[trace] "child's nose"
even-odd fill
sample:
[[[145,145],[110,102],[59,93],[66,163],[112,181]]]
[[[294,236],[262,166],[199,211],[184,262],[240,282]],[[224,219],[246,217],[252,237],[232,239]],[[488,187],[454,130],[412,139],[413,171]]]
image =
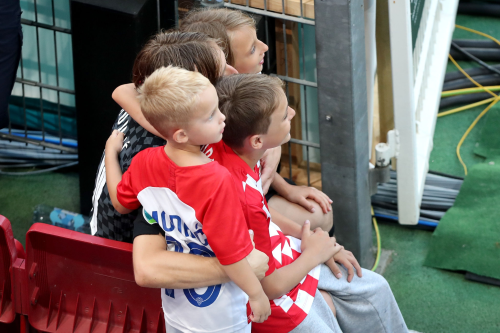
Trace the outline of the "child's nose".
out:
[[[263,47],[262,52],[263,53],[265,52],[268,51],[269,48],[268,48],[267,44],[266,44],[262,42],[261,42],[262,44],[262,49]]]
[[[226,118],[224,114],[222,112],[221,115],[221,119],[220,123],[224,122]]]
[[[296,112],[293,108],[289,107],[289,113],[291,114],[290,121],[296,114]]]

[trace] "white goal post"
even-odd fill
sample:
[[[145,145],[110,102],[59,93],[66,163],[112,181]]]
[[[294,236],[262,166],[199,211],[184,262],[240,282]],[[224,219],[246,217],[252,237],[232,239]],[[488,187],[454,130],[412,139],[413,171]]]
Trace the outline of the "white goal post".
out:
[[[418,223],[424,184],[429,165],[429,158],[433,145],[433,137],[451,40],[454,29],[458,0],[388,0],[392,70],[394,116],[395,128],[399,135],[399,153],[397,159],[397,183],[399,224],[414,225]],[[412,29],[418,28],[415,41],[415,33]]]

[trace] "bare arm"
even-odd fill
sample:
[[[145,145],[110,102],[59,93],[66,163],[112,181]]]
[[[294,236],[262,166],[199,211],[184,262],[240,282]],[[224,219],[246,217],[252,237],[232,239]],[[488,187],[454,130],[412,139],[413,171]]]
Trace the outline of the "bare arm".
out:
[[[115,89],[112,95],[113,100],[118,104],[140,125],[149,132],[155,135],[164,139],[162,135],[147,121],[143,114],[139,103],[137,99],[137,92],[133,83],[122,85]]]
[[[332,210],[331,206],[332,200],[324,193],[312,187],[290,185],[278,174],[276,174],[273,181],[272,186],[275,191],[281,196],[290,202],[295,203],[303,207],[309,211],[313,213],[314,211],[314,206],[306,199],[310,199],[315,201],[319,204],[322,209],[324,214]]]
[[[270,306],[268,299],[262,288],[262,287],[257,278],[253,273],[247,260],[245,258],[231,265],[224,265],[223,268],[226,273],[235,284],[239,287],[248,295],[252,312],[250,319],[254,322],[260,323],[266,320],[271,313]]]
[[[185,289],[205,287],[229,282],[229,278],[225,273],[217,258],[211,258],[195,255],[175,252],[166,250],[166,243],[164,237],[159,234],[157,235],[142,235],[135,238],[133,244],[133,262],[135,279],[137,284],[143,287],[158,288]]]
[[[334,239],[330,238],[326,232],[318,228],[311,235],[310,228],[310,224],[307,220],[302,229],[302,253],[300,257],[292,263],[286,266],[282,267],[263,279],[261,283],[264,290],[269,299],[275,299],[284,295],[297,285],[308,273],[312,269],[318,265],[325,262],[343,248],[337,244]]]
[[[301,239],[302,233],[302,229],[300,225],[287,218],[271,207],[268,208],[271,214],[271,218],[274,223],[278,226],[285,235],[290,236]]]
[[[276,171],[281,158],[281,146],[280,146],[270,149],[265,152],[260,161],[261,163],[261,176],[263,191],[264,194],[267,194],[269,188],[273,182],[274,178],[277,174]]]
[[[121,205],[117,198],[117,187],[122,178],[122,172],[119,163],[118,159],[118,155],[121,150],[123,142],[124,134],[118,130],[114,130],[106,143],[105,154],[106,181],[111,201],[115,210],[121,214],[129,214],[132,210],[128,209]]]
[[[203,257],[197,255],[173,252],[166,250],[166,243],[164,237],[159,234],[157,235],[144,235],[138,236],[134,239],[133,248],[133,262],[135,279],[137,284],[143,287],[158,288],[185,289],[198,288],[225,283],[230,281],[222,266],[216,258]],[[262,279],[268,269],[268,257],[263,253],[254,249],[247,258],[252,270],[253,274]]]

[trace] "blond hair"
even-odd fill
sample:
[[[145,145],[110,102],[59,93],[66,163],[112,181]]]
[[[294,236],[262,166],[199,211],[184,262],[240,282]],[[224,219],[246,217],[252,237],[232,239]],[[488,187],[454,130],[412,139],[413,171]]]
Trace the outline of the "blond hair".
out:
[[[198,100],[198,95],[211,85],[210,81],[200,73],[186,70],[178,67],[169,66],[159,68],[146,78],[144,84],[137,89],[139,93],[138,97],[141,108],[145,117],[160,134],[168,136],[169,130],[176,126],[187,124],[193,115],[194,107]]]
[[[283,94],[283,83],[279,78],[261,74],[236,74],[223,77],[217,83],[216,88],[219,98],[219,109],[226,117],[226,126],[224,131],[223,140],[227,145],[233,148],[237,148],[242,147],[246,138],[253,135],[260,134],[267,134],[271,121],[271,116],[279,106],[280,98]]]
[[[234,65],[234,57],[231,48],[231,33],[243,27],[250,27],[256,30],[256,24],[254,19],[246,14],[238,10],[233,10],[225,8],[218,9],[212,9],[192,10],[183,18],[180,26],[180,30],[188,32],[202,32],[219,41],[219,45],[225,53],[228,65]]]

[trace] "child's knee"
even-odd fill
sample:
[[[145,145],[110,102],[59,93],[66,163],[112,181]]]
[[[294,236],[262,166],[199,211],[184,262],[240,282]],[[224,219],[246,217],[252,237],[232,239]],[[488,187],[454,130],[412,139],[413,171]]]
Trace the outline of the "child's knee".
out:
[[[369,283],[373,287],[371,288],[374,293],[385,293],[389,292],[392,293],[391,289],[388,282],[387,281],[383,276],[377,273],[367,270],[364,269],[362,273],[363,273],[363,278],[361,279],[365,278],[369,279]]]
[[[325,214],[319,205],[315,202],[314,201],[315,211],[312,215],[310,222],[311,222],[311,229],[313,230],[318,227],[327,232],[328,232],[332,229],[333,225],[333,215],[332,211],[329,211]]]

